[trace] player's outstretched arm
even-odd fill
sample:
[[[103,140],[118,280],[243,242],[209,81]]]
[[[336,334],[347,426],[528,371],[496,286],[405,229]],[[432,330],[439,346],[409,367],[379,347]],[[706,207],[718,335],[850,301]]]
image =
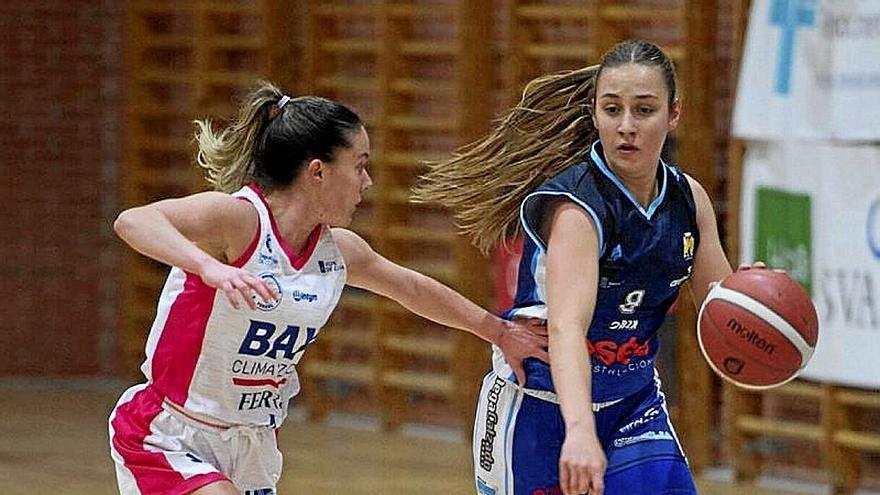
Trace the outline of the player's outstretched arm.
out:
[[[713,206],[705,189],[695,180],[688,175],[688,180],[692,190],[696,206],[697,223],[700,235],[700,243],[695,255],[694,266],[690,283],[690,288],[693,301],[698,310],[711,288],[711,284],[721,280],[732,272],[730,264],[723,249],[719,236],[716,217]]]
[[[267,301],[272,301],[275,296],[267,284],[252,274],[227,264],[242,253],[257,231],[259,221],[256,210],[250,204],[223,193],[215,192],[206,192],[185,197],[165,200],[126,210],[119,214],[113,226],[118,236],[136,251],[158,261],[198,275],[207,285],[223,291],[233,307],[239,308],[241,299],[255,310],[255,302],[251,296],[251,290]]]
[[[347,284],[368,290],[394,300],[412,312],[443,325],[468,331],[497,346],[501,349],[520,383],[526,383],[521,361],[528,357],[535,357],[547,362],[546,339],[528,330],[528,321],[506,321],[490,313],[452,289],[427,276],[394,263],[375,252],[362,237],[346,229],[334,228],[332,232],[346,263]]]

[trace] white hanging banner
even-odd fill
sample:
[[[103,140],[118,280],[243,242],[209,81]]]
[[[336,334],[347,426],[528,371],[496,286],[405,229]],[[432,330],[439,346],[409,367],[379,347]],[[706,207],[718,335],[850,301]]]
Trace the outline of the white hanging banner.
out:
[[[734,116],[734,133],[737,137],[756,140],[807,139],[863,141],[880,139],[880,0],[753,0],[739,80]]]
[[[741,252],[743,261],[764,260],[772,267],[785,269],[811,292],[819,316],[820,334],[815,354],[801,376],[826,382],[880,390],[880,241],[880,145],[841,145],[788,142],[754,142],[749,144],[744,164],[741,224]]]

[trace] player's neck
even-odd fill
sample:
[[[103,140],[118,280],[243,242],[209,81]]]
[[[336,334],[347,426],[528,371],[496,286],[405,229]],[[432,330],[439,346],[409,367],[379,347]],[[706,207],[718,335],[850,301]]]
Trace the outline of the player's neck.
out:
[[[616,172],[627,189],[637,202],[646,209],[652,203],[659,193],[659,183],[657,177],[656,168],[648,173],[625,174],[627,173]]]
[[[310,202],[305,195],[289,194],[269,194],[266,199],[279,231],[284,240],[296,254],[302,253],[308,244],[310,234],[320,222],[310,206]]]

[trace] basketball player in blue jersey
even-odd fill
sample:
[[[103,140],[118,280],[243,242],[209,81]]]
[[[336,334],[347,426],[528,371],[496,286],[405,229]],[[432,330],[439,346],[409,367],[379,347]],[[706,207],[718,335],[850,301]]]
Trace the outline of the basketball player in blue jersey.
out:
[[[308,345],[314,341],[339,299],[344,283],[388,296],[414,312],[439,323],[471,332],[499,347],[524,378],[520,362],[529,355],[546,360],[546,340],[529,331],[526,323],[505,321],[489,313],[439,282],[393,263],[376,253],[362,238],[345,229],[371,180],[367,167],[370,155],[369,138],[358,116],[340,104],[318,97],[290,98],[267,82],[245,100],[238,119],[217,134],[208,121],[198,122],[199,161],[217,191],[161,201],[122,212],[114,225],[119,236],[138,252],[172,266],[147,343],[146,360],[142,368],[147,381],[124,392],[110,418],[111,455],[115,463],[119,489],[122,494],[275,494],[282,464],[275,433],[287,415],[287,403],[300,389],[296,366]]]
[[[692,178],[660,157],[668,135],[678,124],[681,110],[672,60],[655,45],[642,41],[626,41],[610,49],[599,65],[536,79],[528,85],[520,102],[491,134],[444,162],[434,164],[414,192],[417,200],[439,202],[453,209],[461,226],[484,252],[507,237],[524,231],[525,241],[514,305],[508,314],[546,319],[551,364],[526,359],[526,383],[520,382],[502,354],[495,352],[492,371],[486,376],[479,401],[474,436],[474,460],[477,492],[483,495],[548,495],[552,494],[631,495],[694,494],[697,489],[670,421],[655,367],[661,322],[686,281],[698,306],[713,283],[732,272],[720,243],[714,212],[705,189]]]

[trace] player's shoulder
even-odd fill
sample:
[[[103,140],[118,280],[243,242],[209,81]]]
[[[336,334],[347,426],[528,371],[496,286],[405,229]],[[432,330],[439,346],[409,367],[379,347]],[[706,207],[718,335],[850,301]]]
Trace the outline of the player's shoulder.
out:
[[[190,196],[192,199],[216,205],[232,205],[242,200],[242,198],[236,194],[217,191],[205,191],[201,192],[195,193]]]
[[[238,195],[215,191],[204,192],[206,204],[215,211],[234,227],[246,227],[248,231],[254,225],[259,222],[259,214],[258,205],[250,198]]]
[[[541,186],[537,188],[536,193],[568,193],[580,196],[600,196],[600,185],[596,175],[588,163],[582,162],[578,162],[571,165],[556,175],[545,181]]]
[[[689,192],[694,187],[693,184],[697,183],[690,175],[686,173],[678,166],[667,162],[661,159],[661,166],[665,168],[667,180],[670,186],[680,188]]]
[[[172,198],[155,203],[159,208],[168,211],[174,211],[196,216],[210,222],[226,222],[234,224],[241,222],[250,223],[257,220],[257,212],[255,206],[246,201],[227,193],[215,191],[203,191],[179,198]]]
[[[679,182],[681,186],[686,186],[687,190],[692,196],[697,205],[710,202],[708,194],[704,186],[696,179],[690,175],[679,170],[678,173],[683,177]]]
[[[365,239],[356,233],[348,229],[339,227],[330,227],[330,232],[332,237],[337,244],[341,244],[349,246],[360,247],[369,247],[369,246]]]
[[[684,176],[689,198],[688,203],[690,207],[694,212],[698,223],[702,225],[706,222],[715,222],[715,217],[714,208],[708,193],[703,185],[695,178],[687,174],[681,173]]]
[[[348,229],[342,228],[334,227],[330,229],[330,233],[339,251],[349,264],[354,263],[361,262],[375,255],[375,252],[366,240],[356,233]]]
[[[551,179],[551,181],[559,183],[571,184],[594,183],[596,180],[596,176],[591,170],[593,167],[587,162],[580,161],[572,164]]]

